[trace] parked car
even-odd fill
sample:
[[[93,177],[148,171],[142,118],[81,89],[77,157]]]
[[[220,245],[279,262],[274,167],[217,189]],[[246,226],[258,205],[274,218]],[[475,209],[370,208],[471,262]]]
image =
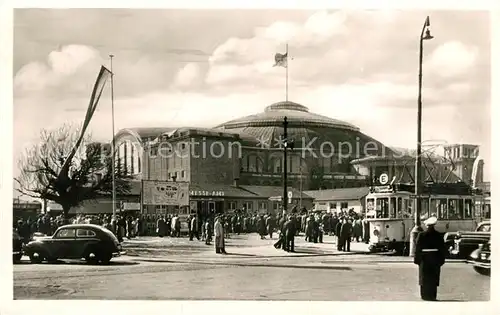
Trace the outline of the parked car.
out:
[[[452,234],[451,233],[446,235],[445,238],[448,242],[450,256],[454,258],[458,258],[467,259],[474,250],[478,248],[478,245],[487,243],[490,239],[491,235],[491,221],[482,221],[477,227],[475,231],[459,231]],[[450,240],[454,240],[451,245]]]
[[[490,258],[491,250],[491,241],[485,244],[480,244],[477,249],[472,252],[468,258],[467,262],[472,265],[475,271],[480,274],[490,276],[491,274],[491,262]]]
[[[59,227],[52,236],[38,237],[26,245],[24,251],[32,263],[40,263],[45,260],[50,262],[59,259],[81,259],[83,258],[89,262],[96,263],[108,263],[112,258],[123,254],[120,242],[112,232],[102,226],[89,224],[71,224]]]
[[[14,263],[18,263],[21,259],[23,255],[23,240],[22,238],[14,228],[13,231],[13,261]]]

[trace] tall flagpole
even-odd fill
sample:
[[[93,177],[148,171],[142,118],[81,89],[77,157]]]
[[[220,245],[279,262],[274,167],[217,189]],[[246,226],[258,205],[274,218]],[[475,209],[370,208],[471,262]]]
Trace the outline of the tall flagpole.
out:
[[[288,58],[289,60],[288,55],[288,42],[286,45],[286,54],[285,52],[286,58],[286,101],[288,101]]]
[[[116,197],[115,174],[115,133],[114,110],[114,81],[113,64],[113,60],[114,54],[109,54],[110,60],[111,82],[111,98],[112,120],[112,174],[112,212],[114,217],[116,214]]]

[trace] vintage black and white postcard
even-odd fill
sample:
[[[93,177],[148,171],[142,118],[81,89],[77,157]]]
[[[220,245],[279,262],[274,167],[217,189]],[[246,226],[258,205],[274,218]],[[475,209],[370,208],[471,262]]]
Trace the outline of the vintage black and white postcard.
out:
[[[71,300],[348,301],[491,301],[491,190],[494,170],[491,115],[493,17],[486,7],[479,10],[447,8],[236,8],[23,8],[11,10],[12,68],[9,89],[12,96],[13,135],[11,172],[12,186],[4,200],[6,245],[12,219],[12,261],[9,246],[3,254],[13,273],[13,300]]]

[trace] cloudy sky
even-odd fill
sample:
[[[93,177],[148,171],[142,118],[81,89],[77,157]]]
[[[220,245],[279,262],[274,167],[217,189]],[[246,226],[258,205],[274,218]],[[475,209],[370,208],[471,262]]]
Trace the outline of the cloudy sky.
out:
[[[14,162],[18,159],[24,148],[37,140],[40,128],[54,128],[66,122],[82,123],[92,87],[101,64],[109,65],[108,54],[114,53],[116,128],[158,126],[212,126],[237,117],[262,111],[267,105],[285,99],[285,72],[283,68],[273,67],[275,52],[285,52],[285,42],[289,42],[289,53],[294,59],[289,62],[289,100],[304,104],[313,112],[348,121],[360,127],[363,132],[388,145],[414,148],[416,140],[416,115],[419,35],[426,16],[430,15],[433,40],[424,42],[423,139],[441,139],[451,142],[479,144],[488,170],[490,158],[490,21],[488,12],[474,11],[304,11],[264,10],[260,11],[89,9],[16,9],[14,17]],[[95,140],[109,140],[112,134],[110,93],[108,85],[90,127]]]

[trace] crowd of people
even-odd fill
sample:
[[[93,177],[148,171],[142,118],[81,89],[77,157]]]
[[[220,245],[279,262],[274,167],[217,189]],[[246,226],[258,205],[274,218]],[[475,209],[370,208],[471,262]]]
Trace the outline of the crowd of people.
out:
[[[294,251],[294,238],[303,233],[306,242],[322,243],[324,234],[336,237],[338,250],[350,251],[350,241],[368,242],[368,225],[366,221],[352,210],[333,213],[309,212],[304,208],[299,211],[294,208],[289,215],[279,213],[275,215],[270,213],[249,213],[243,210],[237,210],[232,213],[201,215],[192,214],[183,216],[178,214],[166,215],[128,215],[118,214],[113,216],[109,214],[87,215],[80,214],[65,220],[62,215],[52,216],[42,214],[34,219],[20,220],[15,222],[14,227],[23,239],[29,240],[34,233],[40,233],[46,235],[51,235],[61,226],[67,224],[94,224],[103,226],[113,232],[121,243],[124,238],[133,238],[137,236],[178,237],[185,235],[192,241],[196,238],[209,246],[214,239],[216,252],[225,253],[224,239],[230,238],[231,234],[240,234],[257,233],[261,239],[272,238],[274,234],[278,233],[278,241],[274,247],[289,251]]]

